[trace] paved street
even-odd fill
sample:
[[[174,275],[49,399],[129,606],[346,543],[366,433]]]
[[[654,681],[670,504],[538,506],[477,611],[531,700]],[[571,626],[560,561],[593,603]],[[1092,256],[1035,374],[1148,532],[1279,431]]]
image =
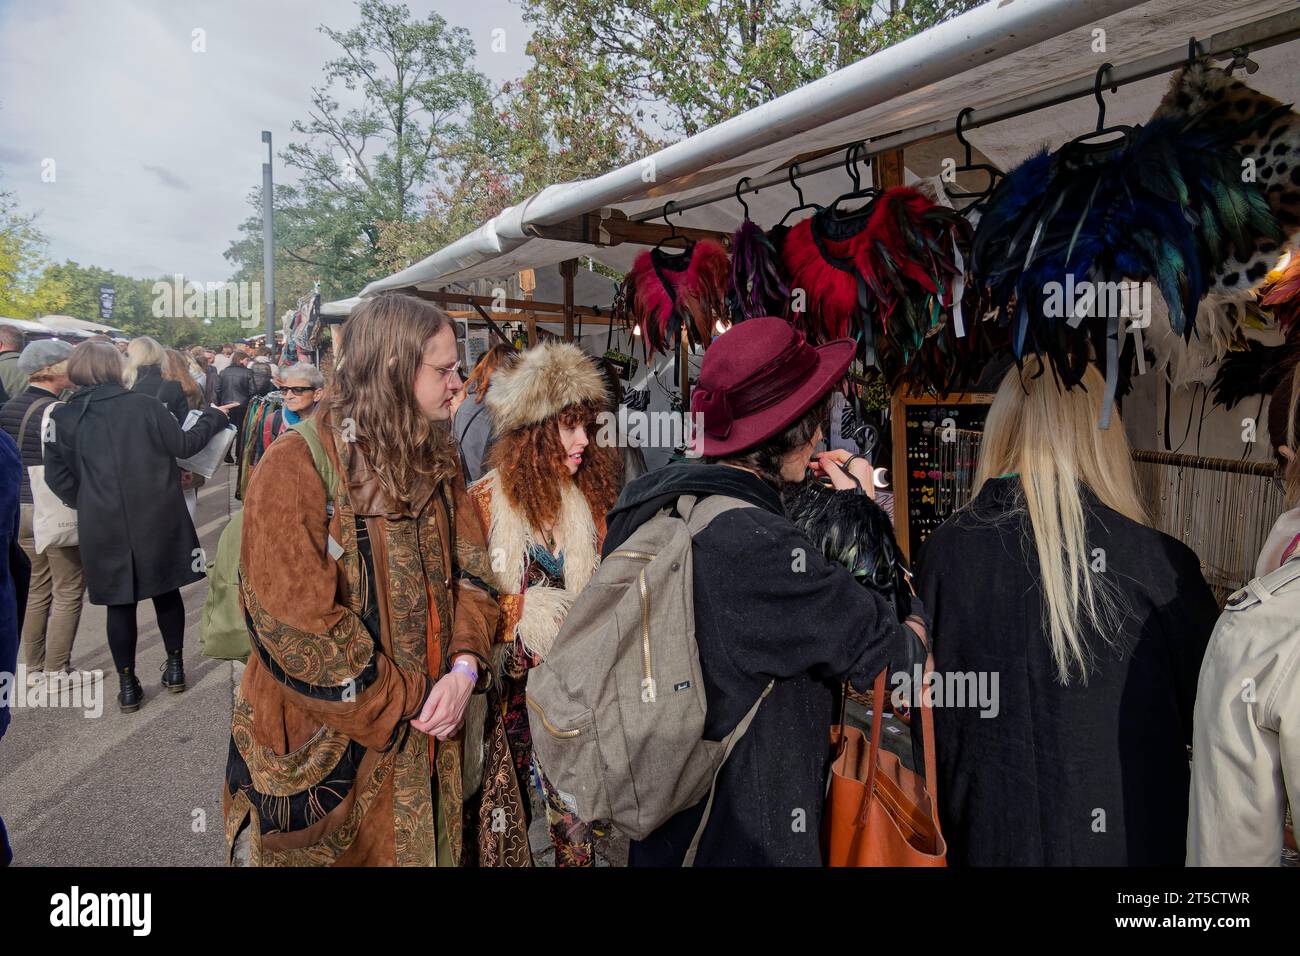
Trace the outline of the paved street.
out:
[[[78,709],[14,709],[12,726],[0,745],[0,811],[10,832],[17,865],[221,865],[223,856],[219,790],[229,736],[233,673],[232,664],[209,660],[200,655],[199,622],[207,585],[204,580],[185,588],[187,692],[180,694],[165,693],[159,684],[165,653],[149,601],[140,605],[137,668],[145,693],[145,704],[134,714],[120,714],[116,703],[117,681],[106,640],[104,607],[85,605],[73,653],[73,668],[104,671],[102,716],[87,719]],[[227,477],[220,473],[199,491],[198,522],[201,544],[211,556],[233,505]]]
[[[101,716],[87,719],[79,709],[15,707],[11,727],[0,745],[0,812],[9,830],[17,865],[219,866],[225,864],[220,809],[220,789],[227,753],[232,700],[242,667],[202,657],[198,627],[208,584],[203,580],[185,588],[187,692],[176,695],[163,691],[159,684],[165,653],[149,601],[140,606],[137,667],[145,692],[145,704],[134,714],[120,714],[116,702],[117,682],[105,636],[105,609],[86,603],[73,652],[74,668],[105,673]],[[199,492],[198,525],[202,545],[211,557],[235,502],[226,475],[220,473]],[[553,859],[540,806],[534,795],[534,823],[530,836],[538,865],[551,865]],[[613,834],[598,841],[598,865],[621,864],[626,856],[625,841]]]

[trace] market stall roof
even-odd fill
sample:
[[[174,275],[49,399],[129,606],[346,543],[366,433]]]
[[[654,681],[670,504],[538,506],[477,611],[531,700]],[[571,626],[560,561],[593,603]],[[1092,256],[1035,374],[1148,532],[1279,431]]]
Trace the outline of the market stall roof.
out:
[[[327,317],[346,317],[361,301],[360,297],[355,296],[349,298],[322,303],[320,307],[321,315]]]
[[[0,324],[8,325],[17,328],[24,333],[33,334],[39,334],[48,337],[52,337],[56,334],[54,329],[35,321],[0,316]]]
[[[125,330],[99,323],[68,316],[54,316],[42,316],[39,322],[50,328],[60,330],[87,331],[92,333],[121,333]]]
[[[1248,27],[1271,18],[1300,27],[1296,0],[1005,0],[991,2],[636,162],[593,179],[548,187],[414,265],[368,285],[360,295],[406,287],[434,290],[458,281],[501,276],[585,255],[624,271],[644,247],[629,243],[607,246],[537,237],[538,231],[611,207],[635,218],[730,187],[746,176],[756,179],[798,160],[806,164],[829,151],[860,140],[897,145],[944,133],[964,106],[990,111],[987,121],[1012,99],[1040,97],[1048,108],[972,131],[968,138],[1001,165],[1022,157],[1040,145],[1058,143],[1091,125],[1096,115],[1092,100],[1059,103],[1059,87],[1091,90],[1093,77],[1103,61],[1142,76],[1169,70],[1141,70],[1156,55],[1187,49],[1189,36],[1200,39],[1203,51],[1254,42]],[[1125,87],[1108,116],[1119,122],[1138,122],[1151,113],[1167,81],[1158,76]],[[740,204],[730,200],[688,209],[671,217],[676,225],[730,232],[742,221]],[[781,183],[746,197],[752,219],[768,227],[796,203],[791,187]],[[806,199],[824,204],[845,190],[848,179],[840,166],[800,179]],[[1300,97],[1300,74],[1288,68],[1262,71],[1250,82],[1289,103]],[[1278,48],[1255,57],[1260,62],[1281,62],[1294,55],[1294,43],[1289,54]]]

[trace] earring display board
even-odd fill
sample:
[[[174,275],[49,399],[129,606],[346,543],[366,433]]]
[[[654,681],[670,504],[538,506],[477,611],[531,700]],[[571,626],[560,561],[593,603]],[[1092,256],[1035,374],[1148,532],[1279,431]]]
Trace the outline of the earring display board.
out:
[[[898,392],[892,398],[894,513],[895,534],[904,555],[911,561],[929,535],[953,512],[969,501],[973,484],[978,446],[993,395],[989,393],[965,393],[960,395],[912,396]]]

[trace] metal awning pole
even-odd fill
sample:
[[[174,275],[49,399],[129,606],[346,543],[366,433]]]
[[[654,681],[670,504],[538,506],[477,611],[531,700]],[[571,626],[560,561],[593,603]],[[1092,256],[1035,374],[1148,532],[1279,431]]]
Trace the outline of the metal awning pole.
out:
[[[1241,48],[1257,50],[1268,48],[1300,37],[1300,10],[1292,10],[1198,40],[1198,49],[1202,57],[1225,59]],[[1073,100],[1092,96],[1095,77],[1091,74],[1038,92],[1014,98],[997,105],[971,112],[963,124],[964,131],[1011,119]],[[1112,68],[1107,74],[1106,87],[1123,86],[1169,72],[1187,62],[1187,48],[1186,43],[1178,48]],[[951,133],[955,124],[955,118],[933,122],[864,142],[865,153],[858,153],[859,158],[866,158]],[[800,162],[797,179],[843,166],[845,149],[854,144],[844,144],[829,151],[826,157]],[[736,186],[728,186],[691,198],[673,201],[673,211],[678,212],[736,198]],[[789,183],[788,167],[752,178],[740,194]],[[660,210],[653,209],[628,216],[633,221],[646,221],[661,216]]]

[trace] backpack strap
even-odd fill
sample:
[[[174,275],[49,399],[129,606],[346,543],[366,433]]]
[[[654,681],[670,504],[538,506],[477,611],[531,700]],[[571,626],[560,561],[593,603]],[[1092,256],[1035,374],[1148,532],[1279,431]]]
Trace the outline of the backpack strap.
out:
[[[709,495],[701,501],[694,495],[681,495],[677,500],[676,510],[687,524],[688,531],[692,537],[702,532],[718,516],[728,511],[740,508],[752,508],[757,506],[738,498],[721,495]]]
[[[338,474],[325,449],[313,417],[288,426],[306,441],[317,471],[325,487],[328,499],[332,502],[336,495],[339,482]]]
[[[725,740],[722,757],[715,771],[702,817],[687,851],[682,865],[687,868],[693,866],[704,831],[710,817],[719,775],[735,746],[748,730],[762,703],[776,682],[772,680]],[[688,532],[694,537],[704,530],[719,515],[735,509],[757,507],[751,503],[737,498],[720,495],[709,495],[701,501],[694,495],[683,495],[677,499],[677,512],[687,524]]]
[[[760,696],[726,739],[722,758],[715,771],[702,817],[684,858],[683,867],[692,867],[706,826],[710,817],[718,780],[722,768],[735,746],[748,730],[763,701],[769,694],[776,682],[773,678],[766,686]]]

